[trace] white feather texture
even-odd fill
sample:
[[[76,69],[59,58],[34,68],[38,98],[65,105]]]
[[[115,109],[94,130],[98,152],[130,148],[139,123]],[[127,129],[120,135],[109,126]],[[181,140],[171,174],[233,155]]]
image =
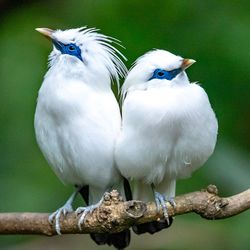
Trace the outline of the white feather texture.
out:
[[[58,30],[54,31],[51,38],[65,44],[74,43],[80,48],[81,52],[82,61],[74,56],[61,53],[55,46],[49,58],[50,62],[50,68],[46,74],[38,95],[37,104],[35,115],[35,131],[38,144],[45,157],[56,174],[60,179],[64,183],[81,187],[85,185],[90,185],[90,204],[99,201],[105,191],[116,185],[119,185],[121,176],[114,166],[114,143],[121,126],[121,118],[118,104],[114,95],[111,89],[111,84],[112,78],[118,84],[119,76],[123,76],[126,72],[126,68],[119,56],[121,53],[110,44],[115,40],[99,33],[94,29],[79,28],[62,31]]]
[[[180,56],[176,56],[164,50],[154,50],[146,54],[138,59],[130,71],[122,88],[123,103],[122,108],[122,130],[117,141],[115,156],[118,167],[123,176],[136,180],[135,187],[134,198],[145,200],[153,200],[153,194],[149,184],[154,184],[157,191],[164,194],[168,197],[173,197],[175,194],[175,185],[176,179],[190,176],[193,171],[202,166],[213,152],[215,147],[218,127],[217,120],[209,102],[208,96],[202,87],[194,83],[190,83],[184,70],[171,80],[163,79],[155,79],[149,80],[155,70],[160,68],[169,71],[176,69],[181,68],[184,59]]]

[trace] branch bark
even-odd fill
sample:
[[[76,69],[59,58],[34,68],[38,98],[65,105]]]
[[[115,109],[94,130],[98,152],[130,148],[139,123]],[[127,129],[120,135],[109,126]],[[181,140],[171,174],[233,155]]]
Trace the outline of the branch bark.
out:
[[[105,194],[104,200],[100,207],[91,214],[87,215],[81,231],[78,227],[78,217],[73,213],[68,214],[60,219],[61,231],[62,234],[93,233],[110,232],[119,232],[133,225],[157,220],[163,217],[162,211],[158,212],[154,202],[145,203],[141,201],[136,200],[124,202],[117,191],[113,191]],[[223,219],[233,216],[250,209],[250,189],[230,197],[224,198],[219,197],[217,188],[213,185],[209,185],[205,190],[190,193],[175,197],[176,206],[172,207],[168,202],[167,205],[169,216],[175,216],[193,212],[198,214],[205,219]],[[40,234],[50,236],[57,235],[53,225],[48,222],[48,213],[0,213],[0,234]]]

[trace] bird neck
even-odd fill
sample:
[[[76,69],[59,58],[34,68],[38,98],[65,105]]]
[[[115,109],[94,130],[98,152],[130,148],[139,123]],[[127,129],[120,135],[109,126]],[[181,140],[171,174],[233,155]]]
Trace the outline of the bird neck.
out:
[[[89,85],[94,88],[98,88],[100,90],[110,89],[111,82],[110,75],[108,71],[109,70],[99,70],[96,73],[96,69],[92,69],[89,65],[86,65],[82,62],[74,58],[64,57],[60,56],[57,61],[56,59],[53,64],[48,71],[45,77],[55,77],[59,76],[62,78],[72,80],[81,81],[88,85]]]

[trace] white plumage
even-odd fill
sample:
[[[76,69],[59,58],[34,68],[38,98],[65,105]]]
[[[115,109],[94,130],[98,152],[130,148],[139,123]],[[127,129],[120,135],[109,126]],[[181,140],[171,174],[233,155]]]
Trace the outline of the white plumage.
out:
[[[208,96],[202,87],[195,83],[190,83],[184,70],[195,61],[181,58],[163,50],[153,50],[140,57],[130,71],[126,79],[122,88],[123,103],[122,106],[122,129],[117,142],[115,154],[115,158],[119,169],[123,176],[135,180],[134,198],[146,201],[152,200],[155,198],[157,203],[162,203],[160,197],[153,197],[159,192],[169,199],[175,196],[175,183],[177,179],[190,176],[193,171],[202,166],[213,152],[216,142],[218,126],[217,120],[209,102]],[[174,74],[174,78],[167,80],[162,74]],[[153,193],[151,188],[150,183],[155,189]],[[156,72],[163,72],[158,76]]]
[[[56,174],[63,183],[75,186],[79,189],[85,185],[89,185],[89,203],[93,204],[99,201],[105,192],[113,188],[120,188],[121,177],[114,165],[114,144],[121,125],[119,106],[111,89],[111,80],[118,82],[119,76],[124,75],[127,70],[117,54],[122,55],[110,44],[114,39],[97,33],[95,29],[88,29],[84,28],[67,30],[63,31],[59,30],[54,31],[46,28],[38,28],[39,32],[52,39],[54,46],[50,57],[50,68],[46,74],[38,95],[35,117],[35,131],[38,144],[43,154]],[[71,205],[75,193],[67,204],[54,213],[52,217],[56,217],[56,229],[60,234],[59,219],[61,214],[72,210]]]

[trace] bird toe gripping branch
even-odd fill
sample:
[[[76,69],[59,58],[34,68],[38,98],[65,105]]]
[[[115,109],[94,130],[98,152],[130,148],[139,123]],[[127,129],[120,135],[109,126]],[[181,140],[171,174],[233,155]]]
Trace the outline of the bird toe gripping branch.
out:
[[[60,218],[61,234],[71,234],[101,232],[119,232],[133,225],[157,220],[163,217],[163,213],[157,211],[156,207],[154,202],[145,203],[141,201],[136,200],[124,202],[117,191],[113,191],[105,195],[103,202],[98,209],[95,209],[92,214],[87,215],[81,231],[78,228],[78,218],[74,212],[67,214],[64,218]],[[202,218],[213,220],[218,219],[222,219],[237,215],[245,211],[250,209],[250,189],[244,191],[233,196],[224,198],[218,196],[217,188],[213,185],[209,185],[206,189],[182,195],[175,197],[176,206],[174,207],[167,203],[169,216],[176,216],[193,212],[199,214]],[[44,213],[0,213],[0,234],[39,234],[51,236],[57,234],[54,227],[48,221],[48,214]]]

